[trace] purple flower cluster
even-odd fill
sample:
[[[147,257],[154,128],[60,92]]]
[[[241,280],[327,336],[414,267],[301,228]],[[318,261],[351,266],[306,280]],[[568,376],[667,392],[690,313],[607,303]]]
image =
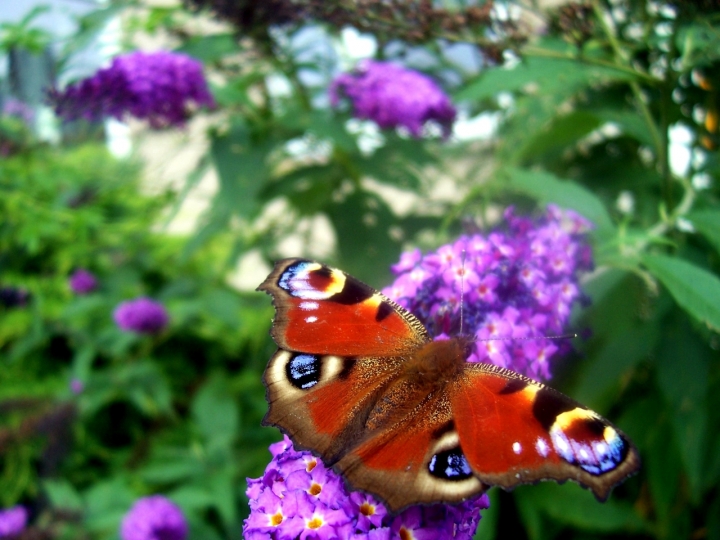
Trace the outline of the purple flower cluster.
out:
[[[155,495],[138,499],[124,517],[121,524],[120,533],[121,540],[185,540],[188,535],[188,527],[184,516],[179,507],[162,495]]]
[[[383,505],[367,493],[349,491],[341,477],[308,452],[294,450],[289,437],[269,447],[273,458],[260,479],[248,479],[247,494],[250,500],[250,515],[243,525],[244,540],[342,540],[459,539],[471,540],[480,519],[480,510],[489,507],[488,497],[484,495],[457,505],[412,506],[393,517]]]
[[[415,138],[421,137],[424,124],[428,121],[433,120],[442,125],[444,136],[448,136],[456,116],[456,111],[449,98],[432,79],[421,73],[387,62],[365,61],[356,72],[340,74],[331,84],[330,95],[333,106],[337,105],[341,96],[346,96],[352,102],[355,118],[374,120],[383,130],[400,126],[406,127]]]
[[[93,274],[84,269],[78,269],[69,277],[69,284],[71,288],[76,294],[81,295],[87,294],[95,290],[97,286],[97,280]]]
[[[123,331],[151,334],[159,332],[167,325],[169,318],[166,310],[162,304],[146,297],[140,297],[133,300],[122,302],[115,310],[113,316],[116,323]]]
[[[14,538],[20,535],[27,525],[28,514],[27,509],[22,506],[17,505],[8,509],[0,510],[0,539],[2,540]]]
[[[398,278],[382,292],[416,315],[436,340],[460,334],[461,290],[463,295],[462,301],[463,333],[478,338],[468,362],[487,362],[514,370],[534,379],[545,380],[551,378],[549,360],[565,343],[540,338],[561,334],[565,329],[573,302],[584,299],[578,286],[577,272],[592,269],[592,254],[583,237],[592,225],[576,213],[549,206],[544,216],[536,221],[515,215],[510,207],[505,213],[507,230],[461,237],[456,241],[424,256],[417,250],[403,254],[399,263],[392,268]]]
[[[202,71],[202,63],[183,54],[162,51],[151,53],[137,52],[116,56],[110,66],[100,70],[92,76],[67,87],[64,91],[54,91],[51,96],[57,114],[67,120],[75,120],[81,118],[92,121],[97,121],[107,117],[123,118],[126,114],[139,119],[147,119],[153,128],[183,125],[188,118],[190,105],[212,107],[214,103]]]

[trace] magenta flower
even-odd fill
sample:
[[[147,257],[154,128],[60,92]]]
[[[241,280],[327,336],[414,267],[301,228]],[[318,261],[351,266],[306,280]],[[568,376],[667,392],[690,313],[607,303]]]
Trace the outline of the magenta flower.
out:
[[[113,316],[116,323],[123,331],[151,334],[159,332],[167,325],[169,318],[166,310],[162,304],[146,297],[140,297],[133,300],[122,302],[115,310]]]
[[[188,535],[188,527],[184,515],[178,506],[162,495],[155,495],[138,499],[124,516],[121,524],[120,533],[122,540],[185,540]]]
[[[81,295],[87,294],[95,290],[97,286],[97,280],[93,274],[84,269],[78,269],[69,277],[69,284],[71,288],[76,294]]]
[[[84,389],[85,385],[84,384],[81,380],[77,378],[73,378],[70,383],[70,388],[72,393],[76,395],[78,395],[82,393]]]
[[[480,518],[480,510],[488,507],[489,502],[486,495],[455,505],[413,506],[395,516],[389,515],[383,504],[367,493],[349,491],[341,477],[308,452],[294,450],[291,440],[285,436],[283,441],[270,446],[273,457],[261,478],[248,479],[247,494],[250,500],[251,514],[244,523],[243,535],[246,540],[344,539],[361,540],[386,540],[404,538],[440,538],[468,540],[472,538]]]
[[[549,206],[544,216],[536,221],[514,215],[512,207],[505,212],[506,229],[485,235],[477,234],[463,237],[424,256],[417,250],[403,256],[398,264],[392,267],[397,277],[393,285],[383,290],[385,294],[415,314],[436,338],[458,335],[460,331],[460,296],[463,291],[463,333],[477,337],[475,348],[468,361],[484,361],[512,369],[535,379],[546,380],[550,378],[550,360],[568,343],[541,339],[492,339],[552,336],[565,333],[572,305],[584,299],[578,285],[578,272],[592,268],[592,257],[584,235],[590,228],[590,222],[573,212]]]
[[[28,512],[23,506],[17,505],[7,509],[0,510],[0,539],[5,540],[14,538],[20,535],[26,527],[28,518]]]
[[[448,136],[456,116],[456,111],[449,98],[432,79],[420,73],[388,62],[364,61],[356,72],[340,74],[330,86],[331,103],[335,106],[341,97],[345,96],[352,102],[355,118],[374,120],[383,130],[403,126],[416,138],[421,137],[424,124],[428,121],[436,121],[442,127],[444,136]]]
[[[99,121],[106,117],[113,117],[119,120],[127,115],[140,119],[147,119],[153,128],[183,125],[188,118],[191,107],[214,107],[214,101],[208,89],[200,62],[183,54],[162,51],[151,53],[137,52],[116,56],[110,66],[100,70],[92,76],[67,87],[62,91],[52,91],[50,98],[54,105],[56,113],[67,120],[85,119],[91,121]]]

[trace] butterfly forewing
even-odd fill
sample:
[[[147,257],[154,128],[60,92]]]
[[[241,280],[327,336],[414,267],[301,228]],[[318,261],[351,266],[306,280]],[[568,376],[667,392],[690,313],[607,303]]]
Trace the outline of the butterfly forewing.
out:
[[[287,350],[331,355],[386,357],[407,355],[430,339],[422,324],[412,315],[377,291],[356,279],[338,270],[312,261],[300,259],[286,259],[277,262],[273,271],[258,288],[271,294],[277,311],[271,333],[278,346]]]

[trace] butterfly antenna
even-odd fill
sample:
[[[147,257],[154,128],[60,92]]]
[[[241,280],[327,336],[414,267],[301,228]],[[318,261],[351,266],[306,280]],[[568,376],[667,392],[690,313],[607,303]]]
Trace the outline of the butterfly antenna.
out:
[[[460,293],[460,326],[459,335],[463,336],[464,318],[464,291],[465,271],[466,255],[466,251],[463,247],[461,254],[461,270]]]
[[[545,339],[554,340],[571,339],[579,337],[577,333],[570,333],[572,334],[567,334],[552,336],[530,336],[520,337],[504,336],[500,336],[485,338],[479,338],[475,341],[484,341],[507,340],[519,341],[522,340],[532,340]]]

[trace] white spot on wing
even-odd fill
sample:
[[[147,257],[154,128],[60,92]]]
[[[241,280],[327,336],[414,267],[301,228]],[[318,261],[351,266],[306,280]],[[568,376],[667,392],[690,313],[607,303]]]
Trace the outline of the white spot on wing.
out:
[[[520,454],[522,450],[522,447],[520,443],[518,442],[514,442],[512,446],[513,452],[516,454]]]
[[[320,307],[318,302],[310,301],[306,301],[308,300],[301,302],[299,305],[300,309],[307,311],[311,311],[316,310]]]
[[[318,320],[316,316],[309,316],[305,318],[305,322],[309,323],[313,323],[317,321]]]
[[[543,438],[538,438],[535,446],[538,453],[543,457],[547,457],[549,448],[547,443],[546,442]]]

